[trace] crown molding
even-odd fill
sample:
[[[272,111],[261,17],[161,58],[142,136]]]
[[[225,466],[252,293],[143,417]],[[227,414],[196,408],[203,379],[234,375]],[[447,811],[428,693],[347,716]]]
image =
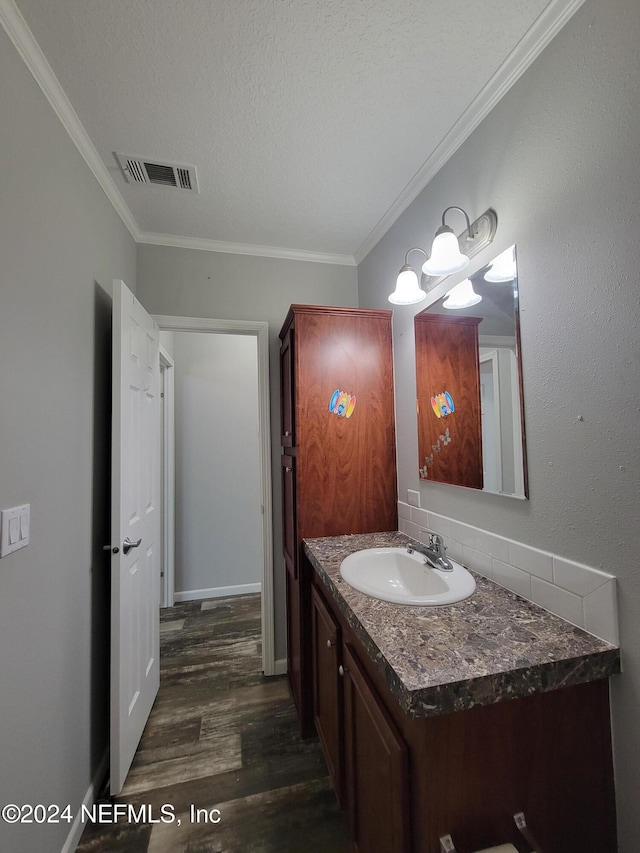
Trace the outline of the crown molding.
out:
[[[356,264],[361,262],[463,143],[580,7],[585,0],[552,0],[545,9],[440,143],[407,186],[387,211],[355,253]]]
[[[138,243],[190,249],[281,259],[349,266],[356,266],[356,261],[353,255],[321,253],[279,247],[228,242],[202,238],[194,238],[148,232],[141,232],[137,238]]]
[[[360,263],[437,173],[578,9],[585,0],[552,0],[518,44],[373,229],[354,255],[309,252],[302,250],[228,242],[146,232],[141,232],[132,214],[19,10],[12,0],[0,0],[0,22],[87,164],[135,241],[140,243],[236,254],[350,266]]]
[[[139,229],[130,211],[82,124],[48,62],[20,12],[12,0],[0,0],[0,22],[77,148],[134,239],[137,240]]]
[[[355,266],[355,258],[350,255],[319,253],[293,249],[226,242],[161,234],[141,232],[132,214],[63,89],[22,15],[12,0],[0,0],[0,22],[64,127],[136,243],[144,243],[219,252],[332,264]]]

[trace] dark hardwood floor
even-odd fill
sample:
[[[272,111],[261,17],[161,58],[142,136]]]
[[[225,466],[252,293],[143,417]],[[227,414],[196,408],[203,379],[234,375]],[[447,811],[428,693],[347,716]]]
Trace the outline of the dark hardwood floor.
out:
[[[79,853],[270,853],[345,853],[349,849],[347,817],[338,809],[317,738],[303,742],[285,676],[266,678],[261,673],[260,626],[260,594],[185,603],[161,611],[161,686],[121,796],[112,801],[132,805],[132,820],[126,817],[114,825],[87,824],[78,849]],[[147,822],[137,820],[142,805],[146,810]]]

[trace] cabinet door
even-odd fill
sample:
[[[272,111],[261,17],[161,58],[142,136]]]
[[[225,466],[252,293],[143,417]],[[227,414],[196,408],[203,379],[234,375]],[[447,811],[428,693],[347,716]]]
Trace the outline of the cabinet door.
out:
[[[360,853],[409,853],[409,792],[408,749],[350,645],[344,646],[345,749],[347,794],[354,850]]]
[[[341,660],[340,628],[316,588],[312,586],[312,651],[313,673],[313,716],[316,729],[339,803],[343,805],[343,791],[342,756],[343,744],[342,721],[342,682],[338,670]]]
[[[296,458],[285,453],[281,458],[282,484],[283,537],[283,553],[286,569],[293,579],[297,579],[298,575],[297,540],[296,513]]]
[[[296,314],[296,434],[299,484],[304,493],[298,505],[298,526],[302,538],[392,530],[397,529],[397,501],[392,349],[390,316],[353,313],[332,314],[318,311]],[[329,408],[336,392],[342,392],[350,401],[346,409],[339,407]],[[355,406],[346,418],[352,399]]]
[[[294,385],[294,331],[291,327],[287,332],[283,340],[280,351],[280,388],[281,410],[281,447],[291,447],[295,445],[295,414]]]

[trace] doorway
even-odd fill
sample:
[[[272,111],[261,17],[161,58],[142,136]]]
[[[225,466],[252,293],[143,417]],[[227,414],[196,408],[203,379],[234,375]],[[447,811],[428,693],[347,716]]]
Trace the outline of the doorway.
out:
[[[201,341],[209,336],[236,336],[237,344],[241,344],[240,338],[252,337],[253,348],[241,347],[245,353],[252,351],[256,376],[254,408],[256,423],[243,425],[254,430],[257,437],[255,454],[257,511],[259,515],[255,559],[251,559],[253,578],[244,578],[237,591],[250,591],[252,579],[261,589],[262,664],[265,676],[275,674],[272,535],[271,486],[271,451],[269,409],[268,352],[268,325],[261,322],[225,321],[157,315],[153,317],[162,332],[183,333],[198,333]],[[171,478],[171,464],[164,465],[165,500],[163,517],[168,525],[168,534],[175,528],[179,536],[188,534],[189,523],[195,523],[201,508],[197,495],[192,502],[191,518],[180,518],[180,512],[176,510],[174,526],[171,521],[171,494],[168,489]],[[165,350],[164,391],[165,420],[167,444],[176,439],[171,433],[171,407],[176,405],[175,375],[178,357],[173,359]],[[208,447],[206,441],[202,446],[206,454],[221,447],[228,460],[238,456],[242,445],[249,447],[249,442],[240,441],[234,446],[229,446],[229,435],[211,435]],[[207,597],[212,596],[212,590],[198,585],[193,579],[186,593],[176,595],[177,600],[189,600],[201,593]],[[164,568],[164,580],[168,583],[164,601],[172,604],[171,557],[170,548],[165,550],[168,562]],[[197,450],[194,457],[191,438],[187,438],[187,445],[191,454],[190,466],[195,470],[201,485],[206,476],[199,476]],[[233,586],[223,580],[220,585],[220,594],[233,594]],[[198,430],[202,433],[201,424],[192,416],[193,442],[197,439]],[[191,389],[196,395],[196,407],[205,403],[204,398],[196,387]],[[237,484],[241,487],[250,479],[239,472]],[[222,517],[226,509],[223,502],[218,504],[218,511]],[[206,372],[207,368],[202,361],[198,373]],[[206,382],[206,376],[198,375],[195,385],[201,380]],[[222,556],[221,561],[228,565],[230,556]],[[195,334],[189,348],[197,347]],[[219,548],[229,547],[228,536],[226,546],[220,541]],[[191,336],[181,335],[181,341],[187,341]],[[228,518],[227,527],[232,526],[232,519]],[[228,393],[235,392],[232,386]]]

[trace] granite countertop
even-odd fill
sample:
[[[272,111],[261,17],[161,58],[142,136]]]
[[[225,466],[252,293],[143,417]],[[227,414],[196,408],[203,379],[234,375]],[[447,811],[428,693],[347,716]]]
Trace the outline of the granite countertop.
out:
[[[442,607],[419,607],[394,604],[376,599],[352,588],[339,574],[340,563],[349,554],[368,547],[404,546],[411,538],[399,532],[339,536],[304,540],[304,549],[324,588],[366,649],[403,709],[412,717],[434,716],[604,678],[620,671],[619,650],[472,571],[477,585],[474,595],[462,602]]]

